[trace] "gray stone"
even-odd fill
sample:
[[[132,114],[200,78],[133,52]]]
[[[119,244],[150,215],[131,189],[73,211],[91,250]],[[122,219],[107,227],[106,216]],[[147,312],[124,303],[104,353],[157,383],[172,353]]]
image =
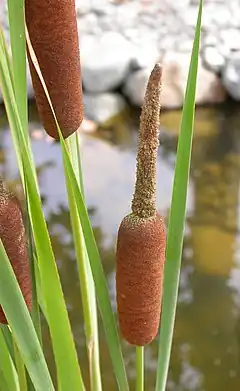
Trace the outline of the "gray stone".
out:
[[[120,94],[114,93],[104,93],[100,94],[95,94],[97,95],[89,94],[84,94],[84,115],[89,119],[94,121],[98,123],[104,123],[109,120],[116,115],[123,111],[126,107],[126,103],[124,99]]]
[[[75,0],[75,5],[76,9],[77,17],[81,17],[83,15],[87,14],[91,9],[91,2],[88,0]]]
[[[101,33],[101,28],[99,25],[99,18],[93,13],[89,12],[84,18],[78,18],[78,28],[80,44],[81,44],[82,37],[86,34],[92,34],[97,35]]]
[[[198,11],[198,7],[196,6],[190,6],[185,8],[181,15],[186,25],[186,26],[195,27],[197,19]]]
[[[163,84],[161,101],[162,107],[170,109],[176,108],[180,108],[183,104],[189,66],[190,60],[190,54],[183,53],[169,52],[162,58],[163,72],[162,84]],[[214,73],[209,71],[204,68],[201,59],[199,60],[198,79],[196,97],[196,104],[207,104],[224,101],[226,96],[225,92],[218,77]],[[151,69],[142,69],[130,75],[125,83],[124,92],[133,104],[140,106],[142,105],[146,88],[147,82]]]
[[[203,46],[217,46],[219,43],[219,38],[217,34],[216,35],[208,33],[205,33],[204,37],[203,38]]]
[[[206,65],[206,67],[213,71],[217,73],[221,72],[225,64],[225,60],[224,56],[220,53],[216,47],[212,46],[207,46],[203,48],[203,60]]]
[[[113,7],[113,5],[108,1],[110,0],[89,0],[91,8],[91,10],[92,10],[98,14],[101,15],[109,13]]]
[[[171,69],[168,67],[164,66],[163,71],[163,85],[161,101],[161,106],[164,108],[172,109],[181,107],[183,100],[183,91],[175,81],[174,77],[178,69],[174,65]],[[145,93],[148,80],[151,70],[150,68],[140,70],[130,75],[127,80],[124,87],[124,92],[125,94],[131,102],[133,104],[139,107],[141,107],[143,103]]]
[[[132,45],[118,33],[110,32],[101,37],[93,37],[85,36],[81,41],[81,58],[83,83],[84,87],[87,92],[106,92],[120,86],[125,78],[129,70],[132,57]]]
[[[221,5],[217,5],[212,2],[210,2],[204,6],[204,10],[203,14],[202,25],[203,28],[208,30],[209,31],[219,31],[220,28],[227,28],[232,25],[231,24],[231,14],[226,4]]]
[[[190,0],[180,0],[176,1],[170,0],[166,0],[166,4],[168,4],[168,6],[173,8],[177,10],[182,9],[188,6],[189,6]]]
[[[153,67],[156,62],[160,61],[161,54],[160,53],[156,46],[150,42],[146,43],[137,45],[133,45],[132,54],[132,62],[131,64],[133,69],[141,69],[151,67]]]
[[[178,53],[170,52],[163,58],[163,104],[167,105],[172,104],[172,106],[177,105],[177,103],[180,108],[184,99],[185,92],[188,73],[190,62],[190,53]],[[196,96],[196,104],[210,104],[216,102],[221,102],[225,100],[225,95],[224,90],[218,77],[212,72],[204,68],[201,58],[199,58],[198,73]],[[169,102],[165,97],[164,89],[167,91],[171,91],[172,98],[172,102]],[[170,97],[170,92],[167,93]]]
[[[141,69],[129,75],[126,81],[123,89],[124,93],[128,98],[132,104],[141,107],[142,105],[146,89],[147,82],[151,71],[151,69]]]
[[[230,29],[226,29],[221,31],[219,35],[220,37],[220,41],[224,47],[226,47],[229,51],[235,51],[240,50],[240,30],[231,28]]]
[[[221,103],[225,101],[226,97],[226,92],[223,86],[219,77],[213,72],[204,68],[202,61],[199,61],[198,76],[196,96],[196,105],[204,105],[216,103]]]
[[[240,100],[240,53],[236,53],[227,62],[223,72],[223,83],[227,91],[232,98],[238,101]]]

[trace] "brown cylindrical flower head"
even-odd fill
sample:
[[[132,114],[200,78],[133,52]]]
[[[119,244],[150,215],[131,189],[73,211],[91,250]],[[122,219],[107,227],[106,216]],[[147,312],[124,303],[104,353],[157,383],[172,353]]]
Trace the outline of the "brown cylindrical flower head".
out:
[[[3,184],[0,179],[0,237],[12,266],[27,306],[30,311],[32,303],[32,296],[31,281],[29,259],[27,242],[27,238],[25,230],[21,208],[18,199],[3,187]],[[0,323],[7,323],[7,320],[1,307],[0,308]]]
[[[83,117],[82,89],[78,35],[75,6],[75,0],[25,0],[25,8],[26,22],[32,46],[36,55],[46,86],[48,90],[57,119],[64,138],[66,138],[78,129],[82,121]],[[45,129],[49,135],[58,140],[59,136],[51,110],[40,80],[28,52],[28,57],[33,85],[38,111],[42,122]]]
[[[150,76],[146,91],[140,122],[138,155],[137,160],[137,176],[134,195],[132,203],[132,213],[126,216],[121,223],[118,233],[116,261],[117,259],[116,276],[117,304],[119,324],[122,335],[130,344],[142,346],[151,342],[157,334],[160,320],[165,253],[166,236],[163,218],[156,212],[156,160],[159,141],[160,101],[162,67],[157,63]]]

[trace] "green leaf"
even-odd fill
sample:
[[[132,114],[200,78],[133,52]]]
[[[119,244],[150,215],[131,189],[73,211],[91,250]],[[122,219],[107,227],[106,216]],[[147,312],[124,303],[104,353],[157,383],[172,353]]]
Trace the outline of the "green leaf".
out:
[[[75,199],[75,205],[77,206],[78,216],[80,220],[84,237],[93,276],[99,308],[102,318],[111,358],[115,373],[119,389],[122,391],[128,391],[129,389],[122,353],[118,331],[114,314],[113,313],[110,301],[107,284],[99,253],[83,198],[79,184],[76,178],[66,146],[65,142],[62,136],[47,89],[44,81],[34,52],[28,36],[27,37],[27,42],[32,61],[41,82],[50,106],[58,129],[62,150],[64,165],[66,172],[66,177],[69,181],[69,190],[71,187],[71,193]]]
[[[73,230],[73,235],[77,261],[83,309],[86,342],[88,354],[90,379],[91,390],[101,391],[102,387],[101,374],[99,356],[98,325],[96,300],[94,283],[87,253],[83,234],[74,195],[72,192],[72,188],[65,168],[66,181],[69,204],[71,223]],[[82,174],[79,149],[79,144],[77,132],[67,139],[67,141],[70,152],[71,160],[72,165],[81,190],[83,189]]]
[[[169,220],[168,235],[164,276],[163,306],[162,310],[160,330],[159,349],[156,391],[165,391],[170,357],[177,301],[182,251],[183,240],[186,210],[186,201],[190,167],[193,131],[195,106],[195,99],[197,78],[199,47],[201,26],[202,8],[202,1],[200,1],[199,10],[192,53],[189,71],[182,117],[180,134],[178,143],[176,163],[170,216]]]
[[[15,362],[20,388],[21,391],[28,391],[27,386],[26,373],[24,363],[18,348],[14,340],[13,342],[14,348]]]
[[[73,390],[84,390],[84,387],[79,364],[63,294],[47,228],[43,213],[42,206],[34,173],[35,171],[30,155],[30,153],[22,127],[18,111],[12,86],[6,59],[2,46],[0,44],[0,83],[11,130],[16,140],[15,147],[16,153],[20,155],[22,159],[24,170],[24,174],[28,191],[28,198],[29,202],[28,206],[39,265],[40,276],[44,300],[46,307],[54,354],[57,370],[59,385],[62,391]]]
[[[26,49],[24,17],[24,1],[20,0],[16,1],[8,0],[8,14],[10,31],[11,45],[13,68],[13,72],[14,90],[19,113],[23,129],[26,133],[28,128],[27,105],[27,90],[26,67]]]
[[[14,391],[20,391],[20,387],[18,381],[17,372],[10,354],[9,355],[8,347],[5,342],[5,340],[1,329],[0,332],[0,353],[1,351],[0,358],[0,367],[3,374],[9,390]]]
[[[103,324],[112,362],[120,391],[126,391],[129,389],[121,350],[120,341],[115,318],[112,309],[109,296],[107,283],[96,243],[91,225],[81,192],[72,167],[64,141],[60,132],[60,140],[62,148],[64,163],[70,183],[72,195],[74,196],[77,207],[79,220],[80,219],[90,263],[95,285],[96,293]]]
[[[0,302],[3,308],[8,321],[11,326],[13,336],[21,352],[22,357],[37,391],[54,391],[54,389],[39,341],[34,328],[30,315],[23,298],[14,273],[1,240],[0,241]]]

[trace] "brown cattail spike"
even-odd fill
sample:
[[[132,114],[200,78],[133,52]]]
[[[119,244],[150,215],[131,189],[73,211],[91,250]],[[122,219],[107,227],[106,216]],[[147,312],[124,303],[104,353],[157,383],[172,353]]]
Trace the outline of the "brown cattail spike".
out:
[[[21,209],[17,198],[4,188],[2,181],[0,180],[0,237],[12,266],[28,308],[31,309],[32,299],[31,281],[29,260],[26,234],[23,221]],[[0,309],[0,323],[7,323],[7,321],[1,306]]]
[[[119,228],[117,244],[117,255],[116,282],[118,315],[121,333],[130,344],[142,346],[151,342],[158,332],[160,317],[162,295],[163,273],[165,258],[165,231],[163,218],[156,212],[156,161],[158,144],[159,130],[160,100],[162,67],[157,63],[150,76],[141,115],[139,138],[139,146],[137,162],[137,177],[134,196],[132,203],[132,213],[124,218]]]
[[[132,203],[132,209],[133,213],[140,217],[145,218],[154,216],[156,213],[156,160],[159,141],[160,111],[160,102],[161,84],[162,68],[160,64],[156,64],[149,78],[141,114],[139,134],[139,143],[137,159],[137,176],[134,195]]]
[[[26,21],[30,39],[34,50],[55,111],[56,116],[64,138],[66,138],[78,129],[82,121],[83,117],[82,91],[78,36],[76,19],[75,0],[25,0],[25,7]],[[28,52],[28,57],[35,96],[39,114],[47,133],[55,139],[59,139],[57,128],[48,102],[40,80]]]

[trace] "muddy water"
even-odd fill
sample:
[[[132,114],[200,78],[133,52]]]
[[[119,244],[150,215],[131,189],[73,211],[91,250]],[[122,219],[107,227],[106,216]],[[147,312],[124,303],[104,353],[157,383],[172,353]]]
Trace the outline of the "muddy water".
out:
[[[199,109],[196,114],[196,119],[191,174],[188,191],[187,214],[179,298],[168,384],[168,391],[237,391],[240,387],[240,268],[239,200],[240,162],[240,107],[225,107],[221,109]],[[80,136],[85,188],[88,207],[108,281],[112,302],[115,309],[115,297],[114,286],[115,282],[114,250],[118,225],[123,216],[129,211],[135,176],[135,162],[137,142],[137,128],[138,122],[136,113],[132,113],[130,117],[115,121],[94,134]],[[45,213],[47,218],[76,341],[84,377],[87,378],[87,363],[84,342],[84,332],[81,311],[80,293],[67,206],[62,163],[59,145],[51,142],[43,137],[42,129],[35,115],[35,109],[31,108],[30,130],[34,131],[35,138],[32,143],[36,163],[39,170],[39,179],[42,192]],[[177,141],[180,116],[179,112],[163,113],[162,120],[161,145],[158,156],[158,167],[157,206],[167,220],[170,204]],[[0,129],[0,165],[1,171],[12,187],[16,185],[16,163],[6,120],[1,112]],[[101,361],[104,385],[107,391],[117,391],[102,329],[100,329],[101,345]],[[150,391],[154,389],[156,367],[157,341],[146,349],[146,389]],[[123,342],[124,353],[130,381],[134,385],[134,350]],[[47,327],[43,324],[45,348],[50,365],[53,369],[52,355],[49,348]]]

